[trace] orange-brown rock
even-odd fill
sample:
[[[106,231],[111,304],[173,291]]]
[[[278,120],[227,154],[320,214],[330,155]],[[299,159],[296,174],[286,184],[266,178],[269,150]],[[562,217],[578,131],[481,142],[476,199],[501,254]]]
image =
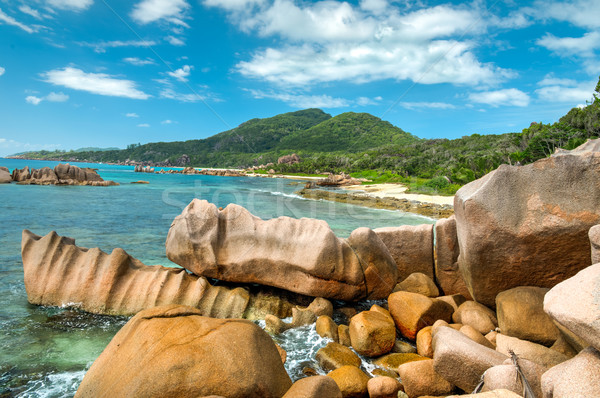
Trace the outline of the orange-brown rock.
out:
[[[313,376],[297,380],[282,398],[342,398],[342,394],[339,388],[333,379],[327,376]]]
[[[382,313],[375,311],[362,311],[351,319],[349,327],[350,338],[352,347],[361,355],[372,357],[380,356],[391,351],[394,345],[396,337],[396,329],[394,323],[389,317]]]
[[[486,334],[490,331],[495,329],[498,325],[496,314],[492,310],[485,306],[474,301],[466,301],[458,307],[458,309],[453,313],[452,318],[456,323],[466,324],[471,326],[483,334]]]
[[[338,337],[339,343],[347,347],[351,347],[351,343],[349,331],[349,326],[347,325],[339,325],[338,328]]]
[[[343,366],[349,365],[357,367],[361,365],[361,360],[351,349],[338,343],[330,342],[324,347],[318,350],[315,357],[320,366],[325,370],[334,370]]]
[[[381,376],[372,378],[368,381],[367,386],[369,398],[398,398],[398,392],[401,386],[400,382],[394,378],[387,376]]]
[[[417,334],[416,339],[417,353],[422,356],[430,358],[433,358],[433,352],[432,339],[433,341],[432,332],[432,326],[427,326],[419,331]]]
[[[237,288],[232,290],[222,287],[210,285],[206,279],[188,274],[185,270],[158,266],[147,266],[129,255],[123,249],[115,249],[110,255],[97,248],[90,249],[77,247],[74,239],[59,236],[53,231],[42,238],[24,229],[22,239],[22,254],[25,286],[30,303],[40,305],[68,306],[99,314],[122,315],[132,315],[144,309],[166,304],[180,304],[195,307],[204,315],[221,318],[242,318],[249,301],[249,294],[245,289]]]
[[[405,292],[395,292],[390,295],[388,299],[388,305],[391,314],[397,327],[403,335],[409,339],[414,340],[418,331],[427,326],[431,326],[436,321],[440,319],[450,321],[454,309],[447,303],[415,293]]]
[[[404,291],[422,294],[423,295],[434,298],[439,296],[439,290],[431,278],[424,274],[419,272],[410,274],[406,279],[396,285],[393,291],[395,292],[400,291]]]
[[[113,397],[117,396],[142,397],[160,396],[165,397],[194,397],[212,395],[232,397],[282,397],[292,384],[273,341],[259,326],[250,321],[235,319],[222,320],[202,316],[199,310],[189,307],[172,305],[148,309],[137,314],[120,330],[87,372],[76,394],[77,397]]]
[[[496,350],[501,353],[509,356],[512,351],[520,358],[526,359],[536,363],[546,368],[550,368],[559,364],[569,359],[568,357],[561,353],[539,344],[504,335],[500,333],[496,336]]]
[[[264,221],[254,216],[241,206],[230,204],[221,212],[215,205],[195,198],[173,222],[167,238],[166,248],[169,259],[198,275],[229,281],[269,285],[312,296],[349,300],[385,298],[391,291],[397,277],[396,267],[386,247],[372,230],[365,228],[355,229],[347,240],[336,237],[325,221],[304,218],[299,220],[285,217]]]
[[[431,396],[442,396],[451,393],[454,389],[454,385],[447,381],[434,370],[434,361],[430,359],[421,361],[410,362],[399,366],[397,370],[403,385],[406,393],[410,398],[430,395]]]
[[[318,335],[324,338],[328,338],[333,340],[334,342],[338,342],[339,338],[338,329],[338,325],[334,322],[332,318],[326,315],[322,315],[317,318],[315,327]]]
[[[494,349],[496,348],[494,344],[484,337],[479,331],[475,330],[472,326],[468,325],[463,325],[459,331],[466,336],[477,343],[489,348]]]
[[[461,274],[458,266],[459,246],[456,228],[456,219],[454,214],[451,217],[438,220],[435,225],[435,238],[436,242],[435,249],[435,280],[445,295],[450,295],[459,294],[463,296],[467,299],[471,299],[470,293]]]
[[[368,398],[368,392],[367,385],[369,380],[369,376],[357,367],[353,366],[343,366],[329,373],[327,376],[333,379],[341,390],[343,398]]]
[[[391,370],[395,370],[401,365],[405,363],[416,361],[421,361],[429,359],[420,355],[412,353],[393,353],[380,357],[373,361],[373,364],[379,367]]]
[[[491,307],[495,305],[495,298],[498,293],[519,286],[551,287],[572,276],[590,264],[590,244],[588,236],[589,229],[600,222],[600,178],[600,152],[584,147],[539,160],[526,166],[503,165],[482,178],[464,186],[456,193],[454,205],[460,251],[458,264],[465,282],[475,300]]]
[[[414,272],[420,272],[432,279],[434,278],[433,239],[433,225],[429,224],[423,224],[415,226],[407,225],[396,227],[390,227],[378,228],[374,230],[388,248],[398,268],[398,280],[402,281]]]

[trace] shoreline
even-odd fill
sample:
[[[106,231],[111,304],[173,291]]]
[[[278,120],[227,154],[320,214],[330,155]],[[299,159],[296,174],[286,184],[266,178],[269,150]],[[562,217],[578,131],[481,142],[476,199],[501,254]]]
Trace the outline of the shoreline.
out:
[[[361,185],[354,185],[342,188],[346,190],[356,191],[356,193],[363,193],[369,196],[381,198],[386,198],[405,199],[411,201],[415,201],[432,204],[453,206],[454,202],[454,196],[430,195],[426,194],[406,193],[408,189],[405,185],[393,183],[382,183],[384,184]]]

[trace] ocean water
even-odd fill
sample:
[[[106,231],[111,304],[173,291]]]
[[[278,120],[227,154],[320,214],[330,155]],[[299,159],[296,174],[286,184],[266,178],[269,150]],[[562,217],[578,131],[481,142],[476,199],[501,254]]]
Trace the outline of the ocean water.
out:
[[[282,179],[226,177],[171,174],[159,175],[132,172],[134,167],[78,163],[78,167],[95,167],[104,179],[113,180],[122,185],[113,187],[69,186],[28,186],[0,183],[0,397],[72,397],[85,372],[128,318],[92,315],[64,308],[32,306],[28,303],[24,285],[20,248],[22,229],[28,229],[41,236],[53,230],[60,235],[75,238],[78,246],[99,247],[108,253],[118,246],[148,265],[176,266],[166,258],[164,245],[171,222],[193,198],[205,199],[223,208],[232,202],[243,206],[264,220],[280,216],[316,218],[326,220],[338,236],[347,237],[353,229],[363,226],[374,228],[386,226],[413,225],[433,222],[430,218],[394,211],[372,209],[338,203],[303,199],[294,194],[305,182]],[[295,378],[302,367],[311,362],[315,352],[327,342],[315,335],[314,326],[284,333],[277,341],[288,351],[288,372]],[[27,166],[31,168],[53,167],[59,162],[0,159],[0,165],[11,169]],[[130,184],[139,180],[148,180],[150,184]]]

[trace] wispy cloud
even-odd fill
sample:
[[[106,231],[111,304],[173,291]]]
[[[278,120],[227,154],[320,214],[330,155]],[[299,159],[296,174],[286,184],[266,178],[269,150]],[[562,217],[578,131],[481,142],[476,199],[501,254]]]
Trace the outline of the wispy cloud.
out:
[[[172,72],[171,71],[167,72],[168,75],[182,82],[187,82],[188,80],[187,78],[190,74],[193,67],[189,65],[184,65],[183,67],[176,70]]]
[[[493,91],[487,91],[469,94],[469,99],[473,102],[486,104],[493,107],[506,106],[512,106],[525,107],[529,105],[530,99],[528,94],[520,90],[513,88],[509,89],[505,89]]]
[[[66,68],[52,70],[41,74],[45,81],[52,84],[100,95],[120,97],[135,99],[147,99],[151,96],[136,88],[136,83],[130,80],[115,78],[107,74],[101,73],[87,73],[79,69],[72,67],[64,67]]]
[[[89,8],[94,2],[93,0],[47,0],[49,5],[59,9],[75,11],[83,11]]]
[[[142,66],[155,64],[154,60],[150,58],[142,59],[135,57],[127,57],[122,60],[126,62],[136,66]]]
[[[302,108],[337,108],[348,107],[359,102],[365,105],[366,100],[370,100],[364,97],[359,98],[356,102],[348,99],[332,97],[328,95],[311,95],[282,92],[267,92],[260,90],[247,89],[255,99],[262,99],[266,98],[284,102],[293,107]]]
[[[128,113],[124,116],[131,118],[139,118],[139,115],[136,113]]]
[[[61,92],[58,93],[54,92],[50,92],[47,96],[43,97],[39,97],[32,95],[26,97],[25,100],[29,103],[35,105],[39,105],[42,101],[57,102],[66,102],[69,98],[69,96]]]
[[[165,38],[165,39],[167,42],[174,46],[185,46],[185,41],[184,41],[181,39],[170,35]]]
[[[131,17],[137,22],[141,24],[146,24],[162,20],[182,26],[189,26],[183,21],[185,18],[185,12],[190,7],[186,0],[144,0],[135,5],[131,13]]]
[[[183,102],[192,102],[205,101],[209,97],[194,93],[188,94],[179,93],[175,91],[171,88],[164,88],[160,93],[161,98],[171,99]],[[211,99],[214,101],[219,101],[216,99]]]
[[[589,32],[580,37],[557,37],[549,33],[537,41],[537,44],[547,48],[558,55],[565,56],[573,55],[588,56],[593,56],[595,50],[600,48],[600,32]]]
[[[125,41],[115,40],[117,41],[112,41],[93,43],[83,42],[77,43],[83,46],[93,48],[95,52],[100,53],[105,53],[107,48],[130,47],[149,47],[158,44],[154,41],[150,40],[133,40]]]
[[[8,15],[1,9],[0,10],[0,23],[6,23],[4,24],[15,26],[30,34],[38,31],[34,28],[26,25],[18,21],[14,18]]]
[[[44,18],[40,12],[38,10],[34,9],[27,5],[20,5],[18,9],[23,13],[29,15],[38,20],[42,20]]]
[[[580,103],[592,99],[592,95],[597,81],[588,81],[580,82],[570,79],[559,79],[549,75],[537,84],[541,87],[535,91],[540,99],[549,102],[560,102],[571,103],[578,102]]]

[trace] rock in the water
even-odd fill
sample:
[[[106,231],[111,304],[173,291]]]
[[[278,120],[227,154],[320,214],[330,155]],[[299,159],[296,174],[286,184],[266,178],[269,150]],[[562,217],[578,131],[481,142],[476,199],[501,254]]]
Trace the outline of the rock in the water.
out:
[[[390,295],[388,301],[388,305],[392,316],[397,327],[404,336],[415,341],[418,331],[427,326],[431,326],[436,321],[440,319],[447,321],[451,319],[453,311],[452,307],[447,303],[418,294],[407,292],[397,292]]]
[[[222,320],[202,316],[199,310],[189,307],[172,305],[148,309],[137,314],[120,330],[87,372],[76,394],[77,397],[151,396],[174,397],[194,397],[212,395],[232,397],[282,397],[292,384],[284,367],[276,347],[271,338],[258,326],[250,321],[235,319]]]
[[[504,389],[512,391],[519,394],[523,393],[523,385],[516,368],[511,359],[508,359],[504,364],[492,367],[485,372],[484,379],[484,386],[483,391],[491,391],[499,389]],[[536,397],[542,397],[541,384],[541,378],[547,368],[541,366],[534,362],[521,358],[517,358],[517,362],[522,372],[533,391]]]
[[[458,263],[466,284],[475,300],[489,306],[494,306],[496,294],[517,286],[536,286],[549,288],[574,275],[582,269],[590,265],[590,245],[588,237],[589,229],[600,222],[600,152],[575,150],[572,154],[545,158],[525,166],[502,165],[482,178],[464,186],[456,193],[454,206],[460,252]]]
[[[380,356],[391,351],[394,345],[396,337],[396,329],[393,320],[388,316],[376,311],[363,311],[352,318],[349,327],[350,340],[353,348],[361,355],[372,357]]]
[[[553,318],[576,335],[600,351],[600,263],[586,268],[571,278],[553,287],[546,295],[544,301],[544,310]]]
[[[473,301],[466,301],[458,307],[458,308],[453,314],[452,319],[457,323],[466,324],[471,326],[482,334],[486,334],[497,327],[498,323],[496,315],[493,311],[481,304]]]
[[[433,243],[433,225],[427,224],[414,226],[406,225],[398,227],[389,227],[379,228],[374,230],[387,247],[398,267],[398,281],[403,280],[413,273],[418,272],[423,273],[433,280],[434,276]]]
[[[404,387],[404,390],[409,397],[434,396],[442,396],[451,393],[454,389],[454,385],[449,382],[437,373],[434,369],[434,360],[424,360],[422,361],[409,362],[399,366],[397,370]]]
[[[398,398],[398,392],[401,386],[399,381],[394,378],[387,376],[381,376],[372,378],[368,381],[367,386],[369,398]]]
[[[269,285],[312,296],[349,300],[385,298],[391,291],[397,278],[396,266],[387,249],[374,232],[366,228],[360,228],[354,231],[347,240],[337,238],[325,221],[304,218],[299,220],[285,217],[264,221],[254,216],[241,206],[230,204],[221,212],[216,206],[205,201],[194,199],[173,222],[168,235],[166,244],[167,256],[171,260],[196,274],[228,281]]]
[[[510,336],[539,343],[548,346],[552,345],[556,341],[559,336],[559,332],[549,315],[543,309],[544,296],[550,290],[546,288],[534,287],[517,287],[500,293],[496,298],[496,304],[498,323],[501,333]]]
[[[423,295],[434,298],[439,296],[439,290],[431,278],[424,274],[419,272],[410,274],[406,279],[396,285],[393,292],[404,291],[422,294]]]
[[[435,279],[445,295],[452,295],[459,294],[468,299],[472,299],[470,293],[459,270],[458,264],[459,250],[459,246],[456,228],[456,219],[454,214],[451,217],[439,220],[435,223],[435,237],[436,241],[435,252]]]
[[[58,184],[67,185],[84,185],[103,186],[120,185],[112,181],[104,181],[95,170],[88,168],[80,168],[77,166],[71,165],[67,164],[60,164],[54,167],[54,172],[58,180]]]
[[[338,325],[334,322],[332,318],[326,315],[322,315],[317,318],[315,327],[318,335],[324,338],[328,338],[333,340],[334,342],[338,342],[339,338],[338,329]]]
[[[347,325],[339,325],[338,328],[338,335],[339,343],[347,347],[351,347],[351,343],[349,331],[349,326]]]
[[[42,185],[51,185],[59,183],[58,178],[54,170],[48,167],[44,167],[40,169],[31,169],[30,182],[31,184]]]
[[[0,184],[9,183],[13,182],[12,181],[12,177],[11,174],[7,168],[3,167],[1,168],[0,169]]]
[[[342,394],[339,388],[333,379],[327,376],[313,376],[301,379],[295,382],[289,390],[285,394],[282,398],[322,398],[326,397],[335,398],[342,398]]]
[[[357,367],[361,365],[361,360],[352,350],[345,346],[334,342],[330,342],[324,347],[318,350],[316,354],[316,359],[320,366],[325,370],[333,370],[348,365]]]
[[[242,318],[249,301],[249,293],[240,287],[232,290],[223,287],[211,286],[206,279],[188,274],[185,270],[158,266],[147,266],[129,255],[123,249],[115,249],[110,255],[97,248],[91,249],[76,247],[74,239],[59,236],[53,231],[42,238],[24,229],[22,239],[22,256],[24,271],[24,280],[29,302],[33,304],[76,307],[91,313],[118,315],[132,315],[144,309],[167,304],[180,304],[198,308],[202,315],[220,318]]]
[[[433,340],[434,352],[434,370],[445,379],[465,391],[473,391],[479,382],[484,372],[490,367],[502,364],[508,357],[501,353],[481,345],[475,342],[463,334],[449,327],[442,326],[436,329]]]
[[[30,179],[31,175],[31,174],[30,170],[28,166],[26,166],[22,169],[17,169],[15,168],[12,173],[12,180],[16,182],[23,182]]]
[[[510,356],[510,352],[514,352],[518,357],[529,360],[547,368],[550,368],[570,359],[563,354],[542,345],[508,336],[499,333],[496,337],[497,351]]]
[[[542,377],[542,389],[544,398],[577,398],[600,397],[600,352],[592,347],[588,347],[573,358],[548,370]]]
[[[591,264],[595,264],[600,263],[600,225],[597,225],[590,228],[588,236],[589,236],[591,247]]]
[[[353,366],[344,366],[329,373],[327,376],[332,378],[336,383],[341,391],[344,398],[364,398],[368,397],[368,386],[369,376],[357,367]]]

